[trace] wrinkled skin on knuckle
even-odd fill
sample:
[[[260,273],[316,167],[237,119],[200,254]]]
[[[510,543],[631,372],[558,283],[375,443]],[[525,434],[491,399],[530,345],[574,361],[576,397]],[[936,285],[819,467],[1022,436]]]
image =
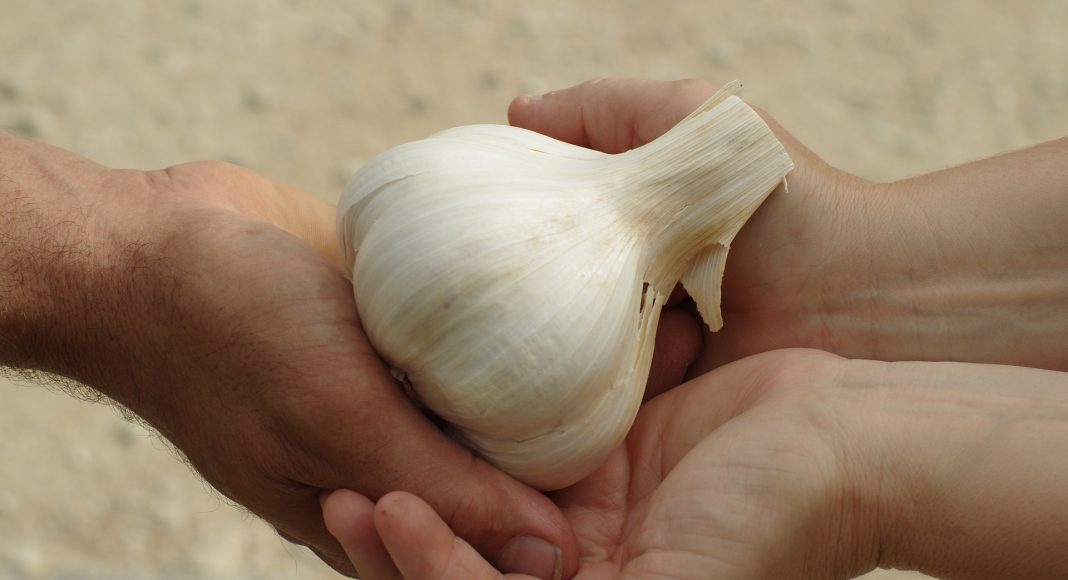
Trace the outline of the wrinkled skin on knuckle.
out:
[[[717,88],[710,83],[702,79],[693,78],[675,80],[670,83],[670,97],[680,99],[708,98]]]

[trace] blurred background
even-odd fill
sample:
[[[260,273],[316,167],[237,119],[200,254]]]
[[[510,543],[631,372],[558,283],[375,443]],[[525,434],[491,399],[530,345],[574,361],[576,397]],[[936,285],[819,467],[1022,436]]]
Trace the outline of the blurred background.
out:
[[[716,83],[738,78],[746,82],[746,99],[767,109],[799,138],[833,164],[874,180],[894,180],[1068,135],[1068,2],[1061,0],[760,1],[585,1],[396,0],[392,1],[204,0],[0,0],[0,129],[49,142],[115,167],[155,168],[198,159],[227,159],[334,200],[351,174],[375,153],[455,124],[506,122],[507,102],[519,93],[540,93],[596,77],[703,78]],[[279,540],[267,526],[221,500],[158,441],[108,407],[83,403],[47,389],[0,380],[0,579],[336,579],[306,551]],[[919,578],[911,573],[877,572],[872,579]]]

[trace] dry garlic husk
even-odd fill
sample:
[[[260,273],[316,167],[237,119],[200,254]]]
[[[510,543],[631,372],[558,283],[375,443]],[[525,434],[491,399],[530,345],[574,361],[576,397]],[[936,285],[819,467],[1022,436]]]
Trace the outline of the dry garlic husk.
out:
[[[681,279],[711,329],[720,328],[719,289],[728,246],[742,225],[793,166],[785,151],[761,118],[736,95],[730,85],[657,140],[627,153],[607,155],[508,126],[480,125],[455,128],[391,149],[372,160],[353,177],[338,206],[338,229],[364,329],[375,347],[421,402],[450,424],[454,436],[504,471],[542,490],[568,486],[596,469],[625,436],[637,412],[647,380],[661,307]]]

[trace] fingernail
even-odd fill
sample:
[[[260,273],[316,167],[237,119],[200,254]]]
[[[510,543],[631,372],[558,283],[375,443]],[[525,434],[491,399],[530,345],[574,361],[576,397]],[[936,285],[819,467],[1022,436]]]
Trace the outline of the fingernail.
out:
[[[539,94],[540,95],[524,94],[520,98],[524,105],[536,105],[544,96]]]
[[[499,571],[504,573],[525,574],[545,580],[560,580],[562,576],[562,554],[558,547],[540,538],[527,535],[522,535],[514,538],[506,544],[496,559],[495,564]]]

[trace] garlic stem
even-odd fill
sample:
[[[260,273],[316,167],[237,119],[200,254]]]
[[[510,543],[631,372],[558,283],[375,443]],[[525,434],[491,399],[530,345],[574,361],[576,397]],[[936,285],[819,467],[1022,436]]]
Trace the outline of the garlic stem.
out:
[[[703,106],[704,112],[689,118],[649,144],[618,156],[613,161],[631,168],[637,184],[617,192],[622,213],[633,217],[636,229],[646,229],[651,262],[647,280],[667,293],[689,268],[695,256],[707,248],[723,253],[718,247],[727,248],[739,230],[792,166],[783,148],[760,117],[738,97],[722,91],[710,100],[715,106]],[[720,264],[726,261],[724,254],[715,260]],[[707,267],[702,261],[697,268]]]

